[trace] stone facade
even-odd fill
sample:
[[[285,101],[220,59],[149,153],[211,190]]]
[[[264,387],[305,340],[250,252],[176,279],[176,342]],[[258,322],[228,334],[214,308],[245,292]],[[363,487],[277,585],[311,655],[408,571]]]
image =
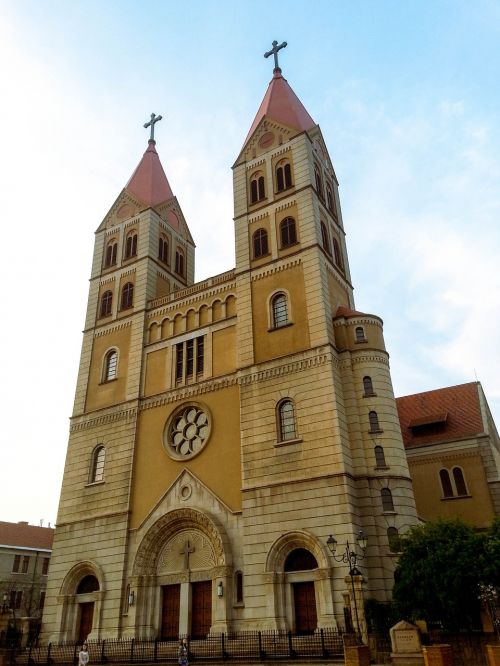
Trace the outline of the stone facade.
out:
[[[362,617],[362,594],[387,601],[392,587],[394,564],[387,530],[406,528],[417,521],[413,492],[401,435],[380,318],[355,311],[336,177],[319,126],[285,122],[270,110],[262,114],[233,167],[236,269],[194,285],[194,244],[176,198],[157,204],[125,188],[97,231],[85,331],[44,616],[44,638],[54,640],[131,636],[142,637],[272,628],[306,631],[341,626],[353,611],[346,565],[335,562],[325,544],[332,533],[340,544],[354,544],[359,530],[366,532],[369,545],[356,580],[358,609]],[[290,93],[288,102],[303,120],[298,100],[276,69],[270,94]],[[135,254],[128,254],[130,234],[137,236]],[[129,284],[133,284],[133,304],[123,300]],[[157,159],[151,141],[144,159]]]

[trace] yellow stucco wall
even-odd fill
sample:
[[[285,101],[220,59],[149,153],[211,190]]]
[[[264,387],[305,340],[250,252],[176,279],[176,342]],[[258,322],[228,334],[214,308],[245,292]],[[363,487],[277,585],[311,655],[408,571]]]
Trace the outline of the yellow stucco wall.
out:
[[[232,372],[236,369],[236,327],[232,326],[214,332],[212,338],[212,358],[213,376],[218,376]]]
[[[194,458],[179,461],[171,459],[163,447],[163,433],[166,422],[178,404],[168,404],[142,411],[139,418],[135,466],[132,488],[131,521],[131,528],[139,527],[150,511],[154,508],[183,469],[189,470],[218,497],[234,511],[241,510],[241,468],[239,406],[239,389],[236,385],[205,394],[202,401],[197,400],[193,402],[207,407],[210,413],[212,425],[210,437],[204,449]]]
[[[91,411],[112,405],[125,400],[129,355],[131,327],[127,326],[95,338],[92,349],[86,405],[86,411]],[[113,348],[119,349],[117,373],[117,378],[108,382],[102,382],[103,363],[106,352]]]

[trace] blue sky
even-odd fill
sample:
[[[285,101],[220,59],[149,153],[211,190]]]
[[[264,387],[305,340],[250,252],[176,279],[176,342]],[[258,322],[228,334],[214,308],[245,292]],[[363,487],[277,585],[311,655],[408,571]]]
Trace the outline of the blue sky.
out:
[[[500,2],[400,2],[271,1],[111,2],[0,0],[0,79],[3,101],[0,107],[0,186],[5,254],[0,268],[4,294],[4,324],[0,330],[2,478],[0,520],[55,521],[80,350],[95,229],[128,179],[146,147],[147,134],[142,125],[153,111],[165,117],[157,127],[157,149],[197,244],[197,280],[234,266],[231,168],[271,78],[273,64],[262,57],[274,38],[289,44],[279,57],[285,76],[323,132],[337,173],[357,308],[383,317],[396,396],[478,379],[482,382],[493,413],[500,424],[499,330],[500,326],[500,98],[499,85]]]

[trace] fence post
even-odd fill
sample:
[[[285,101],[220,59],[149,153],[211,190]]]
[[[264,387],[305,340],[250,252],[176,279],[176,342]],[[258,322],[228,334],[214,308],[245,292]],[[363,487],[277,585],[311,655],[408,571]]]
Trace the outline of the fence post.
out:
[[[106,659],[105,654],[105,639],[102,640],[101,653],[101,663],[105,663]]]
[[[289,630],[287,634],[288,642],[289,656],[290,658],[294,658],[296,655],[292,645],[292,632]]]
[[[325,645],[324,632],[323,628],[320,629],[321,645],[322,655],[325,659],[328,655],[327,650],[326,651]]]
[[[264,660],[265,656],[262,647],[262,638],[261,631],[259,631],[258,634],[258,638],[259,654],[259,658],[260,660]]]
[[[157,653],[158,639],[159,638],[155,637],[154,642],[154,658],[153,660],[156,664],[157,660]]]
[[[132,637],[131,646],[131,651],[130,660],[132,664],[134,660],[134,643],[135,639],[133,638]]]
[[[73,657],[73,664],[77,664],[77,649],[78,645],[79,644],[75,643]]]
[[[48,645],[47,656],[47,664],[48,666],[51,662],[50,654],[51,652],[51,647],[52,643],[50,641]]]

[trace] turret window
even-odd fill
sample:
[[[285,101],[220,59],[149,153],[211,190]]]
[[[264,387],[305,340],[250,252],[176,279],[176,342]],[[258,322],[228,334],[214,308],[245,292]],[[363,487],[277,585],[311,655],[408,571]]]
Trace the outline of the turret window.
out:
[[[355,330],[355,341],[356,343],[360,343],[367,342],[367,340],[365,336],[364,328],[362,326],[358,326]]]
[[[104,477],[105,456],[106,452],[105,447],[99,444],[94,450],[92,454],[91,465],[89,479],[89,483],[94,483],[98,482],[103,481]]]
[[[398,552],[399,548],[399,534],[397,528],[393,527],[389,527],[387,530],[387,534],[389,546],[391,552]]]
[[[121,299],[121,310],[129,309],[133,307],[133,303],[134,285],[129,282],[124,285],[122,290]]]
[[[110,350],[106,355],[104,363],[103,381],[110,381],[116,378],[117,374],[117,370],[118,354],[116,350]]]
[[[387,467],[385,457],[384,450],[382,446],[375,446],[374,449],[376,467],[382,468],[386,468]]]
[[[316,188],[317,193],[323,200],[324,196],[323,189],[323,185],[321,173],[319,167],[315,163],[314,169]]]
[[[373,388],[373,385],[372,380],[370,376],[365,376],[364,378],[363,376],[363,381],[364,397],[370,397],[375,395]]]
[[[137,255],[137,238],[138,240],[137,234],[134,230],[127,235],[126,241],[125,258],[128,259]]]
[[[182,249],[178,247],[176,250],[175,261],[175,271],[179,276],[184,276],[185,266],[185,258],[184,253]]]
[[[169,245],[168,240],[165,236],[160,236],[159,240],[159,244],[158,255],[159,260],[166,264],[170,263],[169,262]]]
[[[284,248],[291,246],[297,243],[296,225],[294,218],[290,217],[286,217],[280,224],[280,229],[281,247]]]
[[[292,185],[291,164],[287,161],[283,160],[278,163],[276,170],[276,187],[278,192],[280,192],[291,187]]]
[[[289,399],[283,399],[278,405],[277,411],[278,421],[278,433],[279,441],[282,442],[295,439],[297,438],[294,403]]]
[[[103,293],[101,297],[100,308],[100,317],[106,317],[111,315],[112,311],[112,293],[109,289]]]
[[[369,419],[370,433],[377,433],[382,432],[380,426],[378,418],[377,412],[373,411],[369,411]]]
[[[117,242],[114,240],[109,242],[106,248],[105,259],[105,267],[109,267],[116,264],[117,258]]]
[[[280,293],[273,297],[271,304],[272,308],[272,324],[273,328],[279,328],[284,326],[288,324],[288,306],[286,294]]]
[[[381,493],[382,507],[384,512],[394,512],[395,509],[391,490],[388,488],[382,488]]]
[[[256,259],[266,255],[269,253],[268,246],[268,238],[267,231],[261,228],[256,231],[253,235],[253,248],[254,258]]]
[[[325,251],[330,255],[331,255],[331,250],[328,232],[327,228],[324,222],[321,222],[321,226],[322,244]]]
[[[262,200],[265,198],[265,181],[264,176],[262,172],[258,172],[252,176],[250,183],[250,199],[252,204]]]

